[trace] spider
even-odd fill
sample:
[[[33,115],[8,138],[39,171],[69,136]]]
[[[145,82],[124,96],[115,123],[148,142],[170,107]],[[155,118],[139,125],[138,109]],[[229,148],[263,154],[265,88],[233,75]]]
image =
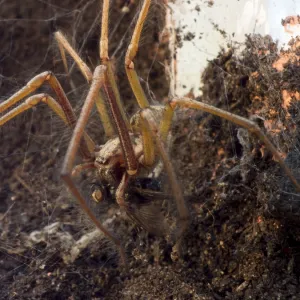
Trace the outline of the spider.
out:
[[[87,204],[80,191],[75,184],[74,176],[86,169],[95,168],[100,182],[105,182],[116,188],[115,197],[118,204],[130,217],[138,218],[125,196],[130,180],[136,178],[144,170],[148,171],[154,168],[158,156],[163,162],[169,181],[178,212],[178,226],[176,232],[176,242],[174,249],[178,248],[189,222],[189,212],[183,196],[182,190],[169,157],[166,144],[171,125],[174,112],[176,108],[190,108],[200,110],[218,116],[245,128],[259,138],[273,154],[297,190],[300,191],[300,185],[269,139],[255,123],[247,119],[201,102],[186,98],[173,98],[164,106],[150,106],[139,80],[134,64],[144,23],[148,14],[151,0],[144,0],[125,57],[125,70],[134,95],[139,106],[139,110],[128,121],[113,72],[112,64],[108,54],[108,34],[109,0],[103,0],[100,46],[100,65],[96,67],[93,73],[86,63],[79,56],[60,31],[55,33],[65,69],[68,71],[66,54],[71,56],[90,85],[89,91],[78,118],[76,117],[63,89],[55,75],[49,71],[41,73],[30,80],[27,84],[8,99],[0,104],[0,126],[41,102],[47,104],[66,124],[72,128],[73,132],[63,164],[61,172],[61,177],[78,203],[98,229],[108,238],[114,242],[119,251],[122,264],[126,263],[125,252],[121,242],[108,230],[101,223]],[[94,104],[98,109],[108,141],[103,145],[97,147],[85,129]],[[55,98],[45,93],[28,96],[33,92],[47,82],[56,94]],[[75,159],[78,154],[82,157],[82,163],[74,167]],[[101,192],[93,195],[94,199],[101,200]],[[6,112],[11,107],[24,99],[22,103]]]

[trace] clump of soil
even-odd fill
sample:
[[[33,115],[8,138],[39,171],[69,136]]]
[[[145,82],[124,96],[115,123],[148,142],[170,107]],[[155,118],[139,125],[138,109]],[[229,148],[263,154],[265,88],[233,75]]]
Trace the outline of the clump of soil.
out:
[[[119,266],[117,250],[104,237],[95,235],[92,241],[76,255],[71,251],[81,246],[75,242],[94,230],[60,183],[59,171],[69,135],[52,115],[39,107],[35,112],[26,114],[1,130],[1,171],[1,260],[0,270],[2,278],[1,298],[36,299],[72,298],[77,299],[140,299],[267,299],[296,299],[299,292],[299,248],[296,208],[291,209],[287,193],[294,193],[293,187],[285,180],[285,176],[263,144],[236,126],[216,117],[191,110],[178,112],[172,131],[173,141],[171,156],[191,211],[191,223],[182,243],[182,257],[176,260],[172,256],[172,242],[165,238],[149,235],[122,216],[107,200],[106,209],[99,209],[99,218],[106,220],[110,229],[118,233],[125,244],[128,256],[128,270]],[[209,62],[203,76],[203,95],[200,100],[256,121],[270,137],[282,155],[297,152],[298,104],[298,47],[292,48],[292,59],[286,59],[282,69],[276,69],[278,60],[291,53],[278,53],[277,45],[268,37],[252,36],[247,38],[244,50],[238,54],[235,48],[221,51],[217,58]],[[25,77],[14,77],[21,69],[26,78],[30,78],[28,69],[39,56],[43,63],[38,70],[53,69],[53,56],[44,53],[51,50],[45,36],[55,31],[57,25],[47,21],[42,28],[30,23],[15,22],[12,26],[14,33],[3,31],[7,47],[13,38],[15,47],[3,54],[4,94],[12,91],[12,83],[24,84]],[[161,64],[168,55],[165,44],[159,43],[160,17],[154,12],[149,21],[153,34],[147,34],[138,58],[137,67],[142,78],[149,78],[152,93],[147,89],[149,97],[162,99],[169,93]],[[97,3],[93,2],[88,9],[73,2],[56,3],[52,2],[51,8],[63,13],[64,17],[55,19],[60,28],[65,28],[79,18],[65,11],[77,13],[86,27],[75,29],[78,44],[85,44],[87,51],[82,54],[92,65],[96,65],[98,36],[98,26],[93,27]],[[72,77],[78,88],[67,93],[75,107],[87,87],[76,70]],[[132,96],[123,71],[117,72],[124,101],[129,111],[133,110]],[[121,9],[126,1],[117,1],[111,12],[113,21],[124,17],[124,24],[130,24],[136,8],[131,6],[131,14],[123,16]],[[16,9],[20,19],[27,17],[30,0],[26,4],[17,8],[6,2],[7,19],[16,18]],[[112,53],[117,49],[128,26],[119,25],[120,34],[112,39]],[[44,4],[32,2],[35,14],[46,20]],[[29,60],[30,45],[39,41],[41,46],[33,59]],[[14,34],[22,25],[30,32],[38,28],[42,31],[31,35]],[[102,135],[92,122],[92,134],[100,144]],[[17,54],[24,55],[22,68],[15,62]],[[54,69],[63,71],[61,64],[54,61]],[[82,185],[89,192],[90,186],[87,179]],[[67,78],[61,77],[66,87],[69,83]]]

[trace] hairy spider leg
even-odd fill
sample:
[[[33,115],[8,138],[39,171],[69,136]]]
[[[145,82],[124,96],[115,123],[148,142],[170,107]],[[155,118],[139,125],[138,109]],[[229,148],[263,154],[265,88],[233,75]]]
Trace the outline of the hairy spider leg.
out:
[[[5,114],[0,119],[0,126],[2,125],[19,114],[31,108],[41,102],[47,103],[52,110],[68,125],[72,128],[74,128],[76,121],[76,117],[69,101],[58,80],[52,72],[46,71],[36,76],[32,79],[22,88],[5,101],[0,104],[0,113],[2,113],[23,99],[36,90],[45,83],[48,83],[55,93],[57,97],[57,101],[47,94],[39,94],[26,99],[23,103]],[[80,145],[80,153],[84,159],[91,159],[91,153],[94,149],[94,143],[87,133],[84,133],[84,138]]]
[[[76,155],[79,147],[80,141],[83,136],[85,127],[87,123],[92,110],[94,104],[100,89],[105,83],[105,74],[107,69],[106,66],[100,65],[95,68],[91,85],[77,122],[65,157],[61,174],[62,179],[64,180],[70,191],[73,195],[78,201],[81,207],[86,213],[100,231],[112,241],[113,241],[119,250],[122,263],[126,265],[125,253],[120,241],[110,232],[107,230],[97,218],[87,204],[84,198],[76,186],[72,178],[72,171],[74,164]]]
[[[291,170],[286,164],[275,147],[267,136],[263,132],[258,126],[257,124],[245,118],[231,113],[223,110],[202,102],[193,100],[188,98],[176,98],[167,103],[163,119],[160,127],[160,131],[163,139],[165,139],[166,135],[170,128],[173,114],[176,107],[183,108],[191,108],[199,110],[218,116],[231,122],[235,124],[245,128],[251,133],[257,136],[259,140],[261,140],[278,161],[281,167],[289,178],[296,188],[299,193],[300,191],[300,185],[293,174]]]
[[[69,43],[63,34],[59,30],[55,34],[55,38],[58,44],[66,72],[68,75],[68,68],[65,51],[72,57],[76,64],[79,68],[81,72],[89,84],[91,84],[92,77],[92,73],[90,69],[84,61],[80,57],[74,49]],[[105,104],[105,101],[101,91],[99,91],[99,95],[96,97],[95,102],[97,110],[100,116],[100,119],[103,125],[106,137],[110,137],[114,135],[114,129],[109,116],[107,108]]]
[[[144,23],[148,14],[149,8],[152,0],[144,0],[144,2],[139,15],[131,40],[125,58],[125,68],[128,78],[130,84],[135,96],[138,103],[141,108],[145,108],[149,107],[149,103],[144,92],[139,80],[137,73],[135,70],[133,61],[137,53],[139,45],[140,38]]]
[[[121,97],[117,85],[113,71],[112,63],[109,56],[108,51],[108,32],[109,6],[110,0],[103,0],[102,16],[101,31],[101,35],[99,44],[100,48],[100,54],[99,52],[101,63],[107,67],[107,73],[108,83],[111,87],[119,110],[122,117],[126,125],[127,129],[130,129],[130,124],[121,100]]]
[[[133,61],[138,51],[139,43],[144,24],[149,11],[151,0],[145,0],[143,3],[132,37],[126,53],[125,60],[125,68],[126,72],[129,82],[134,94],[140,108],[146,108],[150,106],[146,96],[143,89],[141,85],[136,71],[134,65]],[[153,166],[155,159],[155,152],[154,143],[148,128],[145,124],[145,121],[141,118],[139,124],[140,128],[140,132],[142,136],[143,141],[144,153],[144,157],[143,164],[147,166]]]
[[[135,70],[133,61],[138,51],[139,43],[145,20],[148,14],[151,3],[151,0],[144,0],[128,49],[125,58],[125,67],[128,79],[139,106],[141,109],[139,124],[141,134],[143,139],[144,159],[144,164],[150,166],[154,165],[155,157],[155,152],[154,141],[163,162],[170,181],[177,208],[179,215],[179,232],[177,235],[177,242],[175,246],[178,250],[183,234],[188,226],[189,213],[184,200],[182,191],[176,177],[175,172],[165,147],[156,123],[155,118],[150,108],[151,108],[139,80],[136,70]]]

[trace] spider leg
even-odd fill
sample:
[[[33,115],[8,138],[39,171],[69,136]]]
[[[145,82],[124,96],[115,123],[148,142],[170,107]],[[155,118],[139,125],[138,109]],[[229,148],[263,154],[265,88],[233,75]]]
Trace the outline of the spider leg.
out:
[[[173,113],[176,107],[187,108],[191,108],[203,111],[220,117],[238,125],[247,129],[251,133],[257,136],[266,146],[277,160],[281,167],[289,178],[296,188],[299,193],[300,191],[300,185],[293,174],[291,170],[286,164],[275,147],[270,140],[255,123],[247,119],[237,115],[228,112],[205,103],[189,99],[190,98],[175,98],[168,103],[166,108],[164,117],[160,128],[163,135],[168,131],[170,126]]]
[[[149,129],[149,127],[146,121],[142,118],[140,118],[140,126],[143,143],[143,153],[144,157],[143,160],[143,164],[147,166],[153,166],[153,165],[155,161],[155,149],[154,145],[153,138]]]
[[[25,100],[25,102],[1,117],[1,125],[3,124],[17,115],[41,102],[46,102],[71,128],[75,126],[76,121],[76,117],[73,110],[71,105],[64,92],[59,82],[55,76],[52,72],[46,71],[36,76],[32,79],[22,88],[13,95],[8,99],[0,104],[0,113],[2,113],[23,99],[36,90],[46,82],[48,82],[51,87],[54,91],[57,97],[57,102],[51,97],[45,94],[36,95],[29,98]],[[92,139],[85,132],[85,137],[80,146],[80,151],[83,157],[84,158],[88,159],[91,157],[91,153],[94,149],[94,143]]]
[[[84,133],[84,129],[86,125],[96,98],[98,94],[100,89],[103,85],[105,81],[105,77],[106,67],[100,64],[94,71],[92,83],[90,89],[75,127],[64,161],[63,166],[61,173],[61,177],[65,182],[73,196],[77,199],[81,207],[86,213],[99,230],[103,232],[110,240],[114,242],[119,249],[121,259],[124,265],[126,263],[124,250],[119,240],[111,233],[101,224],[87,204],[84,198],[76,186],[72,178],[72,171],[77,151],[78,151],[79,145]]]
[[[114,94],[114,96],[120,112],[125,123],[127,128],[130,129],[130,124],[121,100],[120,94],[118,89],[113,71],[112,63],[110,60],[108,52],[108,24],[109,8],[109,4],[110,0],[103,0],[102,16],[101,27],[101,36],[99,45],[100,51],[100,57],[102,64],[106,66],[107,68],[107,75],[108,81],[111,87]]]
[[[160,124],[159,130],[163,141],[166,142],[172,123],[173,113],[174,115],[174,110],[170,105],[169,103],[165,105],[165,107],[161,123]]]
[[[38,94],[32,96],[28,98],[21,104],[7,113],[3,115],[0,119],[0,126],[1,126],[18,115],[38,104],[41,102],[45,103],[68,125],[68,121],[66,116],[63,110],[59,104],[50,96],[46,94]]]
[[[81,72],[89,84],[90,84],[93,76],[91,71],[87,64],[82,60],[78,54],[70,44],[65,37],[59,30],[54,35],[58,45],[62,58],[66,74],[68,74],[68,67],[66,57],[66,52],[71,56],[79,68]],[[106,136],[111,137],[114,133],[114,129],[110,121],[110,117],[108,113],[102,93],[100,91],[98,96],[95,100],[96,107],[103,125]]]
[[[142,8],[140,12],[138,20],[133,33],[131,41],[126,54],[125,61],[125,67],[129,82],[133,91],[137,101],[140,107],[143,108],[149,107],[149,103],[144,92],[142,88],[136,71],[135,70],[133,61],[137,53],[140,38],[144,23],[148,13],[151,2],[151,0],[144,0]]]
[[[132,176],[136,174],[138,169],[138,161],[134,151],[128,129],[119,109],[115,96],[113,89],[109,84],[109,80],[107,74],[105,74],[105,84],[102,86],[106,94],[106,98],[110,112],[112,116],[113,121],[119,137],[123,155],[125,161],[126,169],[127,173]]]
[[[66,52],[71,56],[79,68],[81,72],[87,81],[88,82],[90,83],[93,77],[93,75],[90,69],[87,65],[81,58],[71,45],[69,43],[63,34],[59,31],[56,31],[54,35],[58,45],[63,62],[65,70],[67,74],[69,73],[67,61],[66,56]]]
[[[145,108],[149,107],[149,103],[147,99],[143,89],[140,83],[137,73],[134,68],[134,64],[133,61],[136,55],[138,50],[139,42],[144,23],[148,13],[151,2],[151,0],[145,0],[144,2],[137,21],[126,55],[125,60],[125,68],[129,82],[140,108]],[[143,142],[144,155],[143,164],[147,166],[151,166],[154,164],[155,156],[154,145],[153,140],[149,131],[148,127],[143,119],[139,118],[137,127],[139,127],[140,132],[142,136]]]
[[[155,140],[156,146],[163,162],[171,184],[172,193],[175,199],[176,204],[179,215],[179,231],[177,234],[177,241],[174,250],[179,251],[179,246],[180,246],[183,235],[187,228],[189,223],[189,212],[184,199],[182,189],[181,191],[180,185],[175,174],[175,172],[167,151],[161,136],[153,114],[151,109],[143,109],[141,112],[141,116],[145,121],[151,133],[154,140]]]
[[[104,65],[107,66],[106,81],[104,88],[106,95],[106,99],[111,113],[113,117],[113,121],[121,143],[123,154],[126,164],[126,170],[129,175],[133,175],[137,172],[138,162],[134,152],[130,137],[128,131],[131,125],[127,125],[127,120],[124,116],[124,110],[120,100],[118,91],[116,87],[115,80],[113,75],[108,53],[108,22],[109,0],[104,0],[103,3],[100,48],[100,57]],[[146,0],[140,13],[130,46],[126,55],[126,61],[128,60],[127,56],[134,57],[138,48],[138,44],[143,24],[149,8],[151,1]],[[144,148],[145,152],[144,159],[146,165],[152,165],[154,161],[154,148],[152,139],[149,134],[147,129],[141,120],[141,125]],[[135,70],[131,68],[133,66],[133,62],[129,63],[130,67],[129,74],[135,74],[136,79],[138,80]],[[138,91],[143,94],[146,102],[148,102],[140,85],[139,86]],[[134,54],[129,50],[134,46],[131,45],[137,45],[133,50]],[[133,88],[135,93],[135,85]],[[141,107],[145,107],[145,105],[141,105]]]
[[[101,33],[100,46],[100,58],[103,64],[107,70],[105,74],[105,83],[103,86],[106,96],[106,101],[108,105],[117,133],[119,137],[122,150],[123,156],[125,160],[126,170],[129,175],[135,175],[137,171],[138,167],[138,162],[134,152],[133,147],[128,130],[130,129],[130,125],[125,113],[120,97],[115,80],[112,70],[112,66],[109,58],[108,51],[108,24],[109,4],[109,0],[103,0],[102,19]]]
[[[122,177],[121,181],[116,191],[116,200],[119,206],[129,212],[128,207],[128,206],[125,201],[125,192],[129,182],[130,177],[127,172],[125,172]]]
[[[88,163],[83,163],[76,166],[72,169],[72,177],[76,177],[80,174],[85,170],[91,169],[95,169],[96,167],[94,163],[95,162],[86,162]]]

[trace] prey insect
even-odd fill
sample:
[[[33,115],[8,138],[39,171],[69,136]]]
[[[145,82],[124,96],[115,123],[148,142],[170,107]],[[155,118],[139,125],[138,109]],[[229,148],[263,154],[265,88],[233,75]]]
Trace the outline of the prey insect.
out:
[[[255,123],[249,120],[201,102],[186,98],[173,98],[164,106],[151,106],[142,88],[139,78],[135,69],[134,60],[138,50],[142,30],[151,4],[151,0],[144,0],[132,36],[125,58],[125,70],[134,95],[139,106],[139,110],[128,121],[121,99],[108,51],[108,34],[109,0],[103,0],[100,46],[100,57],[101,63],[93,72],[74,50],[61,32],[56,32],[55,35],[66,71],[68,71],[66,53],[72,57],[90,86],[89,91],[80,114],[77,118],[63,89],[54,74],[50,72],[43,72],[32,79],[21,89],[4,102],[0,103],[0,126],[41,102],[47,104],[73,131],[61,172],[61,177],[82,208],[98,229],[118,247],[122,263],[126,263],[125,252],[120,240],[116,238],[112,232],[105,228],[87,204],[85,199],[75,183],[74,176],[86,169],[92,168],[96,170],[99,182],[103,182],[115,187],[115,195],[116,201],[125,212],[134,219],[143,223],[139,218],[126,195],[130,182],[137,179],[140,175],[153,169],[159,157],[162,161],[169,181],[172,197],[175,201],[178,213],[178,224],[176,232],[176,243],[173,249],[178,249],[189,222],[189,213],[183,195],[182,188],[177,179],[173,166],[169,157],[166,144],[171,125],[174,112],[176,108],[190,108],[204,111],[225,119],[247,129],[261,140],[276,158],[286,174],[300,192],[300,185],[269,139]],[[104,145],[98,147],[86,131],[86,127],[94,104],[97,108],[108,140]],[[49,84],[53,90],[55,97],[45,94],[30,95],[45,83]],[[75,159],[80,154],[83,163],[74,167]],[[101,200],[101,193],[94,194],[95,200]],[[9,109],[14,105],[24,99],[16,108]]]

